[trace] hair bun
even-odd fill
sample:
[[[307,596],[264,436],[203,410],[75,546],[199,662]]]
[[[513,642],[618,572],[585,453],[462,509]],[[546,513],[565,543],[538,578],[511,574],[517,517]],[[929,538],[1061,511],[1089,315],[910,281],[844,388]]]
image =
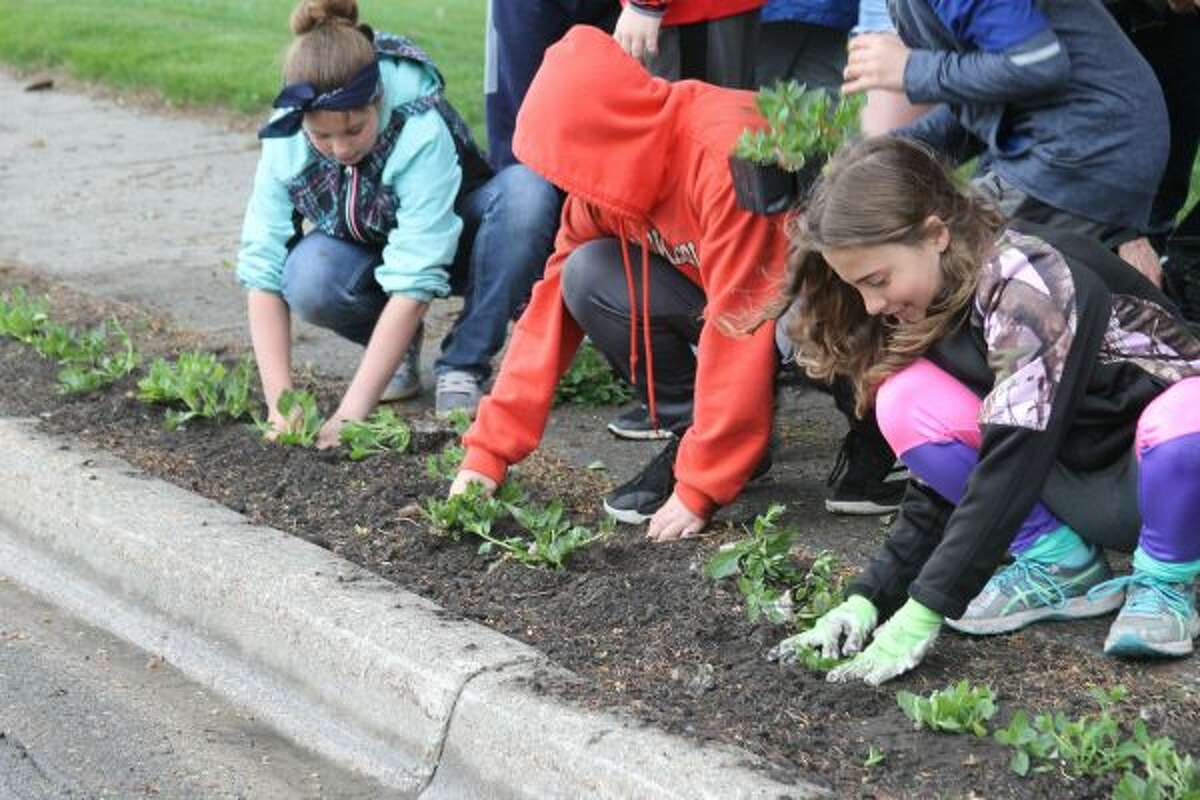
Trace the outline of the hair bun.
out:
[[[337,24],[355,26],[358,21],[358,9],[356,0],[301,0],[292,12],[289,23],[293,34],[297,36],[304,34],[322,25],[333,25]]]

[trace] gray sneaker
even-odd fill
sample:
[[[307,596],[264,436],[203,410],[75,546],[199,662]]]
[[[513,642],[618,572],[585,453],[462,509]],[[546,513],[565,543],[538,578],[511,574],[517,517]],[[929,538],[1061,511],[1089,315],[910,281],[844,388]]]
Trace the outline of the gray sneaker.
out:
[[[440,419],[447,419],[454,411],[462,411],[473,419],[482,395],[479,379],[472,373],[460,370],[449,370],[437,375],[435,407],[435,414]]]
[[[1012,632],[1037,621],[1079,619],[1103,615],[1117,609],[1122,603],[1123,593],[1118,591],[1105,595],[1090,596],[1088,590],[1112,578],[1111,570],[1100,549],[1094,547],[1092,558],[1081,567],[1073,568],[1018,557],[1013,563],[995,573],[984,588],[972,601],[960,619],[947,619],[945,623],[953,629],[969,634],[982,635]]]
[[[1184,657],[1193,651],[1193,639],[1200,634],[1200,618],[1197,614],[1194,583],[1172,583],[1154,578],[1144,573],[1136,572],[1132,575],[1116,578],[1092,589],[1090,596],[1098,596],[1119,593],[1124,589],[1125,601],[1104,642],[1104,652],[1112,655],[1128,657]]]
[[[423,322],[418,328],[405,354],[404,358],[380,397],[380,402],[389,402],[412,399],[421,393],[420,373],[420,359],[424,333],[424,327]]]

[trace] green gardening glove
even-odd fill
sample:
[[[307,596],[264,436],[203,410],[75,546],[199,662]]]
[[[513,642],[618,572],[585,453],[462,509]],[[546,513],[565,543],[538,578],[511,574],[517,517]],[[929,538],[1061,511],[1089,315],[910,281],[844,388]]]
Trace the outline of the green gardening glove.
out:
[[[910,670],[919,664],[937,637],[943,617],[910,598],[893,617],[877,630],[873,641],[865,650],[851,661],[830,671],[826,679],[832,682],[842,682],[859,679],[876,686]]]
[[[768,658],[788,665],[797,659],[797,650],[803,648],[820,649],[823,658],[834,659],[858,653],[877,623],[878,613],[874,605],[864,597],[852,594],[848,599],[819,618],[813,628],[784,640],[769,652]]]

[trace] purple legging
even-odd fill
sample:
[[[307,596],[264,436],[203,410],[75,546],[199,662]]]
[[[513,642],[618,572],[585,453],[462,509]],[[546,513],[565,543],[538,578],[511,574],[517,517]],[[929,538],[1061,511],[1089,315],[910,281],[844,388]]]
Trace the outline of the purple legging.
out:
[[[1195,527],[1200,515],[1200,377],[1191,377],[1172,385],[1145,408],[1138,421],[1135,444],[1139,468],[1139,506],[1142,518],[1139,547],[1158,560],[1178,563],[1200,559],[1200,528]],[[888,379],[879,389],[876,408],[879,426],[899,458],[918,476],[948,500],[958,504],[977,460],[981,439],[979,417],[981,401],[972,391],[928,360],[922,359]],[[1063,524],[1043,503],[1038,502],[1022,525],[1009,549],[1016,554],[1029,548],[1039,537]]]

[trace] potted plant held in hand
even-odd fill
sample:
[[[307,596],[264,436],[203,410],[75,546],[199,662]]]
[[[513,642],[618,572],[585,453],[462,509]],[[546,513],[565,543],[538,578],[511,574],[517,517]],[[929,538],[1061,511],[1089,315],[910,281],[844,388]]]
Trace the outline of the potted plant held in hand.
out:
[[[835,98],[824,89],[810,89],[794,81],[779,81],[772,87],[760,89],[755,103],[767,124],[765,128],[743,130],[729,162],[739,206],[754,213],[775,214],[795,206],[808,190],[828,158],[846,138],[857,133],[860,109],[863,103],[862,95]]]

